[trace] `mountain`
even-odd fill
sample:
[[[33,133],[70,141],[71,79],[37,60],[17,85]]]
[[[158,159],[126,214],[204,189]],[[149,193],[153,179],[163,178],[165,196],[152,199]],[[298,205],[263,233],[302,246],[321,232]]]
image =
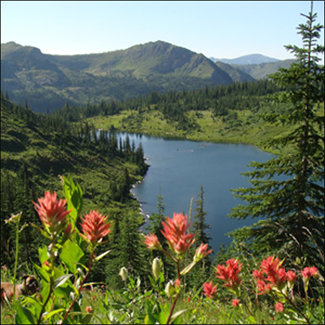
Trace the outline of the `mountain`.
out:
[[[214,63],[221,69],[227,73],[234,81],[239,82],[243,81],[244,80],[249,81],[253,81],[254,79],[251,75],[245,72],[238,67],[238,68],[229,64],[227,64],[219,61]]]
[[[250,75],[257,80],[265,78],[270,74],[274,73],[275,72],[280,68],[289,68],[292,63],[297,61],[293,59],[292,59],[280,61],[275,62],[263,63],[259,64],[237,65],[232,65],[232,67],[239,69],[243,72]]]
[[[210,59],[214,62],[220,61],[221,62],[233,65],[240,65],[253,64],[257,64],[280,61],[280,60],[262,55],[260,54],[251,54],[232,59],[219,59],[211,57]]]
[[[229,84],[235,81],[251,80],[250,76],[245,73],[239,72],[228,67],[228,73],[203,55],[162,41],[158,41],[134,46],[129,49],[96,54],[78,55],[56,55],[44,54],[37,48],[30,46],[23,46],[12,42],[1,44],[1,89],[8,92],[12,101],[24,103],[25,98],[33,110],[43,112],[55,110],[63,106],[67,101],[69,104],[84,105],[88,103],[98,103],[102,100],[123,100],[157,91],[165,93],[171,90],[176,91],[201,88],[207,85]],[[229,74],[230,69],[237,76],[233,79]]]

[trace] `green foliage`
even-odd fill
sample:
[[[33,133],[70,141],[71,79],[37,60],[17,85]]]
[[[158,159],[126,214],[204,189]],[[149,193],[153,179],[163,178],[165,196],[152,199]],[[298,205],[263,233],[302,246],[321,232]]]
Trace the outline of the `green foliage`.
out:
[[[231,217],[241,219],[249,217],[261,219],[253,225],[234,231],[230,234],[240,241],[249,243],[255,254],[265,254],[273,251],[286,260],[294,268],[298,268],[297,259],[303,256],[305,263],[316,265],[324,276],[324,142],[324,120],[317,112],[317,104],[324,101],[324,66],[318,65],[319,59],[317,55],[324,52],[324,47],[317,44],[320,30],[324,26],[314,24],[317,15],[310,12],[307,16],[303,15],[307,20],[307,24],[300,24],[298,28],[299,32],[302,36],[304,47],[286,46],[297,56],[297,63],[293,63],[288,69],[283,69],[269,77],[286,90],[271,97],[280,102],[289,103],[283,114],[265,114],[264,118],[273,123],[280,123],[289,128],[293,127],[289,132],[268,142],[268,146],[276,145],[280,148],[289,148],[290,150],[265,163],[250,163],[255,170],[244,174],[251,178],[252,188],[241,188],[234,191],[235,195],[247,201],[249,205],[239,205],[232,209]]]
[[[98,103],[103,99],[107,101],[122,100],[148,94],[153,91],[166,92],[170,90],[197,89],[207,85],[228,84],[233,83],[233,79],[227,73],[201,54],[197,54],[185,49],[160,41],[132,47],[126,50],[97,54],[69,56],[46,55],[36,48],[28,46],[21,46],[12,42],[1,45],[1,58],[2,62],[1,77],[3,89],[10,89],[10,97],[17,103],[27,99],[33,110],[45,113],[47,108],[51,111],[57,110],[68,102],[71,105],[85,105]],[[252,78],[245,73],[241,73],[241,80],[251,80]]]
[[[104,213],[109,214],[113,211],[127,209],[138,212],[138,204],[129,193],[132,184],[141,179],[148,167],[144,162],[143,151],[142,147],[131,149],[131,143],[127,150],[124,144],[118,147],[118,140],[115,134],[101,133],[96,142],[92,140],[90,136],[94,128],[87,123],[71,124],[58,114],[48,115],[35,114],[27,107],[21,107],[2,97],[1,104],[1,222],[13,213],[23,212],[22,223],[35,224],[36,227],[27,227],[20,233],[20,265],[19,273],[28,273],[35,263],[35,258],[38,254],[38,245],[45,243],[44,238],[36,228],[42,226],[35,212],[32,202],[36,202],[38,197],[43,196],[44,190],[51,191],[57,190],[59,195],[66,195],[68,202],[68,208],[72,210],[69,217],[72,223],[76,222],[77,215],[88,212],[91,208],[101,209]],[[13,267],[13,251],[15,236],[15,231],[5,224],[1,228],[1,244],[4,249],[1,264]],[[98,275],[99,280],[105,278],[102,260],[95,264],[100,265]],[[139,225],[144,221],[138,214],[136,218]],[[60,189],[60,180],[65,182],[63,190]],[[108,250],[109,246],[104,249],[99,249],[100,254]],[[71,176],[78,181],[78,186],[73,183]],[[56,175],[67,175],[59,178]],[[86,254],[86,261],[90,256]]]

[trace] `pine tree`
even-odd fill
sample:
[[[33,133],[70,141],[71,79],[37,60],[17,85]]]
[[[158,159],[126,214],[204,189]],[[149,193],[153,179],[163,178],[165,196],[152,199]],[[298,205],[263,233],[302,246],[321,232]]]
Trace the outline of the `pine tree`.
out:
[[[193,211],[197,211],[193,218],[193,222],[191,228],[191,232],[195,234],[195,242],[190,252],[192,257],[195,253],[195,250],[202,244],[208,244],[209,249],[211,249],[209,242],[210,238],[205,230],[212,228],[205,222],[205,217],[208,213],[204,209],[204,196],[203,186],[201,185],[199,194],[196,201],[196,206]],[[210,269],[212,264],[210,260],[210,255],[204,258],[198,263],[189,276],[188,280],[190,285],[196,288],[202,285],[202,279],[206,279],[210,273]]]
[[[324,120],[317,110],[318,104],[324,101],[324,66],[319,64],[318,54],[324,53],[324,46],[316,44],[323,26],[314,23],[318,14],[313,14],[311,5],[311,12],[307,15],[301,15],[307,19],[306,24],[299,24],[298,30],[302,37],[303,47],[289,45],[284,47],[296,56],[297,62],[292,64],[288,69],[282,68],[276,73],[270,76],[277,86],[285,90],[277,95],[276,99],[280,102],[290,103],[290,107],[286,113],[282,115],[271,114],[264,116],[266,120],[275,123],[283,123],[292,131],[269,142],[269,146],[278,145],[285,149],[285,153],[265,163],[250,163],[255,170],[244,174],[251,178],[252,188],[234,190],[235,195],[247,201],[249,205],[240,205],[234,208],[229,217],[245,219],[249,216],[262,219],[250,227],[245,227],[231,233],[235,238],[248,242],[255,253],[267,253],[272,252],[281,258],[286,258],[286,265],[302,267],[295,262],[303,259],[306,265],[316,265],[324,276]]]
[[[201,243],[205,244],[209,243],[210,238],[206,232],[206,229],[210,229],[211,228],[205,221],[205,217],[208,213],[204,211],[204,200],[203,196],[204,194],[203,187],[201,184],[200,188],[200,192],[198,196],[196,201],[196,205],[195,209],[196,213],[193,218],[192,229],[193,233],[195,233],[195,238],[196,240],[194,246],[197,248]]]

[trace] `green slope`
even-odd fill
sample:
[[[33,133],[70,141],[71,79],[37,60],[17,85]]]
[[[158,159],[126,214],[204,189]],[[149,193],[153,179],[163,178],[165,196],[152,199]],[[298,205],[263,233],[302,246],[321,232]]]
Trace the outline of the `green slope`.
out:
[[[112,186],[124,181],[125,169],[129,172],[130,181],[128,187],[142,178],[143,170],[122,152],[101,151],[98,146],[91,143],[87,145],[80,137],[58,130],[47,130],[47,126],[40,123],[31,111],[21,108],[19,113],[16,105],[2,98],[1,111],[1,176],[11,175],[15,179],[24,167],[32,182],[42,193],[46,190],[55,190],[60,192],[62,186],[57,175],[72,175],[75,181],[79,183],[84,191],[85,203],[85,212],[91,208],[102,209],[108,213],[113,208],[121,209],[129,206],[135,211],[138,207],[138,203],[127,193],[117,198],[116,193],[112,193]],[[68,123],[62,128],[73,128]],[[20,117],[28,114],[30,118]]]
[[[61,107],[67,102],[71,104],[84,105],[88,103],[98,103],[102,100],[123,100],[155,91],[163,92],[202,88],[206,85],[230,84],[238,80],[251,80],[251,77],[244,73],[233,78],[224,70],[202,55],[161,41],[133,46],[125,50],[96,54],[64,56],[43,54],[39,49],[29,46],[22,46],[12,42],[1,44],[1,83],[3,91],[8,91],[13,101],[23,103],[26,99],[33,110],[43,112],[55,110]]]

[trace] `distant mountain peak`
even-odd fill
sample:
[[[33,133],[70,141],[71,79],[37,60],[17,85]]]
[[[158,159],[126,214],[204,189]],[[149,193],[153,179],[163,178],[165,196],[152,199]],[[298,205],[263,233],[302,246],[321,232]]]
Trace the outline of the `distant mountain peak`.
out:
[[[220,59],[211,57],[210,59],[214,62],[218,62],[218,61],[229,64],[235,65],[258,64],[265,63],[281,61],[278,59],[269,57],[261,54],[258,54],[254,53],[256,54],[251,54],[232,59]]]

